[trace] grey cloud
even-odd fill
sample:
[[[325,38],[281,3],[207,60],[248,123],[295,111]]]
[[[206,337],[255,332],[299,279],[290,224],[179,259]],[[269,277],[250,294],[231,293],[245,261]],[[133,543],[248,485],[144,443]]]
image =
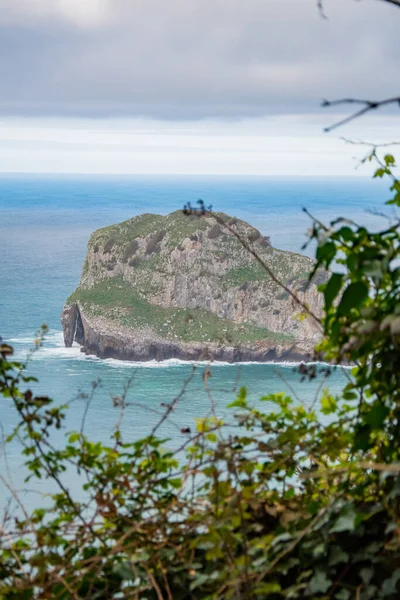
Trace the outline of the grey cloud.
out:
[[[94,28],[105,25],[109,22],[113,15],[113,0],[0,0],[0,21],[4,23],[18,23],[22,21],[26,24],[31,25],[42,23],[61,22],[65,22],[81,28]]]
[[[106,116],[123,115],[163,118],[241,117],[280,113],[315,112],[322,97],[355,96],[373,98],[399,93],[398,82],[400,51],[398,32],[400,11],[375,0],[331,0],[326,2],[327,21],[319,17],[314,0],[150,0],[88,0],[86,13],[74,12],[77,0],[62,0],[63,11],[49,11],[50,0],[38,0],[35,12],[23,11],[28,0],[13,0],[13,10],[8,10],[9,2],[0,0],[0,113],[19,114]]]

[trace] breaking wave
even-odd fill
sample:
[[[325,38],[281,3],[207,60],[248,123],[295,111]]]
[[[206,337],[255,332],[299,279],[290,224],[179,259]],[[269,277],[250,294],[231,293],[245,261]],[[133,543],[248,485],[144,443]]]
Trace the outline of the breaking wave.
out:
[[[270,361],[263,363],[252,361],[236,363],[221,361],[187,361],[179,359],[168,359],[161,362],[154,360],[144,362],[138,361],[125,361],[112,358],[102,359],[92,355],[87,355],[81,351],[80,346],[75,342],[71,348],[65,348],[62,331],[56,330],[50,330],[46,335],[45,340],[41,348],[33,352],[32,356],[32,360],[54,359],[59,359],[75,361],[85,361],[89,363],[100,362],[113,368],[159,368],[163,369],[171,367],[176,367],[192,365],[206,366],[211,364],[216,368],[225,367],[255,365],[261,366],[270,365],[279,367],[293,369],[301,363],[293,361]],[[20,336],[4,340],[14,345],[16,358],[21,359],[25,358],[34,347],[34,336],[25,333]],[[315,364],[323,366],[327,364],[322,362],[310,362],[309,365]]]

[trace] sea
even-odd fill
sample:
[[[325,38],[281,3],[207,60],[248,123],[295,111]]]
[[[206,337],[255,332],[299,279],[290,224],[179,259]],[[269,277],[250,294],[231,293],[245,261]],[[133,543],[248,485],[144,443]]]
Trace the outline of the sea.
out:
[[[361,177],[343,178],[204,177],[1,175],[0,180],[0,336],[14,347],[17,359],[28,359],[27,372],[39,379],[34,389],[69,407],[62,431],[57,433],[57,443],[62,443],[65,433],[82,429],[92,439],[108,443],[120,416],[112,398],[126,393],[126,404],[122,424],[123,437],[129,442],[148,435],[161,418],[167,405],[185,389],[171,416],[158,431],[172,448],[180,446],[185,436],[181,428],[194,428],[196,417],[203,417],[210,413],[210,399],[202,377],[208,364],[198,364],[193,372],[193,364],[176,361],[137,363],[98,359],[81,353],[79,347],[64,348],[60,317],[64,302],[78,284],[90,234],[96,229],[125,220],[142,213],[166,214],[201,199],[215,210],[244,219],[259,229],[277,248],[313,255],[314,247],[303,248],[311,222],[303,207],[326,224],[339,215],[377,229],[387,222],[380,214],[390,194],[382,182]],[[214,363],[209,366],[211,374],[208,382],[218,415],[225,416],[240,387],[246,386],[250,403],[257,404],[262,396],[279,390],[296,397],[295,402],[314,403],[325,386],[338,395],[349,376],[338,368],[327,380],[322,375],[312,382],[302,381],[295,364],[241,364]],[[22,494],[29,506],[52,489],[45,481],[35,485],[25,483],[26,472],[19,442],[3,443],[18,421],[10,400],[2,398],[0,414],[0,510],[4,510],[14,493]],[[50,328],[41,348],[31,353],[37,330],[44,323]],[[66,485],[73,489],[81,485],[68,473]],[[270,404],[263,402],[264,410],[270,410]]]

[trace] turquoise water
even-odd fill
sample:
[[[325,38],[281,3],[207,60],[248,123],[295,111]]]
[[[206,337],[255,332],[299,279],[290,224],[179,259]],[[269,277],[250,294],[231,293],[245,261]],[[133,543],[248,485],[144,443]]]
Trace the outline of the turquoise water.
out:
[[[174,362],[141,365],[110,360],[104,361],[83,355],[77,347],[64,349],[59,317],[65,300],[77,285],[90,233],[97,228],[124,220],[144,212],[167,213],[202,198],[215,209],[243,218],[259,228],[277,247],[298,252],[306,238],[305,233],[311,222],[301,209],[305,205],[316,217],[326,221],[339,215],[348,217],[377,228],[381,219],[367,211],[381,208],[388,195],[381,183],[362,179],[308,179],[238,178],[62,177],[2,176],[0,180],[0,229],[1,251],[0,274],[0,335],[14,346],[19,357],[25,356],[31,346],[35,331],[45,322],[50,328],[44,347],[33,356],[28,370],[40,379],[39,389],[58,401],[71,403],[66,426],[69,430],[80,428],[86,404],[81,392],[90,393],[92,381],[101,381],[91,404],[84,428],[91,437],[105,441],[114,428],[118,415],[112,405],[112,396],[121,393],[128,378],[133,377],[123,424],[125,437],[132,440],[148,433],[162,414],[161,402],[169,402],[176,396],[192,369],[191,365]],[[293,388],[303,402],[312,402],[322,382],[301,383],[292,365],[250,365],[213,365],[210,384],[219,414],[232,399],[238,386],[247,385],[252,401],[272,391]],[[181,427],[192,426],[195,417],[205,415],[211,407],[201,377],[204,366],[199,366],[173,416],[163,427],[162,434],[172,438],[171,444],[179,445],[183,438]],[[22,489],[24,475],[18,443],[13,443],[0,457],[0,471],[3,476],[12,477],[16,488]],[[3,401],[0,419],[2,429],[7,435],[16,419],[10,406]],[[338,393],[345,377],[340,371],[329,377],[329,388]],[[0,489],[0,506],[9,494],[3,485]]]

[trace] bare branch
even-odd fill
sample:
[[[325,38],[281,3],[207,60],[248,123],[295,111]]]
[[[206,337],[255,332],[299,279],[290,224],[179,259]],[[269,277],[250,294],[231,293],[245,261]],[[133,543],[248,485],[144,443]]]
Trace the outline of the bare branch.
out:
[[[276,276],[269,266],[243,237],[227,223],[215,212],[210,212],[210,214],[219,224],[230,232],[240,243],[256,260],[275,283],[285,291],[304,311],[308,315],[319,325],[321,325],[321,321],[309,308],[305,302],[301,301],[293,291]]]
[[[369,142],[361,140],[355,140],[343,137],[339,138],[346,143],[348,144],[355,145],[362,145],[370,147],[374,149],[377,148],[392,147],[390,146],[400,145],[400,141],[395,141],[387,143],[377,144],[378,143]]]
[[[327,17],[324,8],[324,0],[317,0],[317,8],[322,18],[327,19]],[[379,0],[390,4],[391,4],[397,7],[400,7],[400,0]]]
[[[398,7],[400,7],[400,0],[379,0],[381,1],[392,4]]]
[[[327,20],[328,18],[325,12],[324,7],[323,0],[317,0],[317,7],[321,17]]]
[[[347,98],[331,101],[323,100],[322,105],[324,107],[328,107],[346,104],[358,104],[363,105],[363,108],[349,116],[328,127],[324,128],[324,132],[329,132],[336,128],[341,126],[358,118],[369,112],[391,104],[398,104],[400,107],[400,96],[386,99],[380,101],[374,101],[351,98]],[[392,1],[390,0],[382,0],[385,1]],[[400,0],[398,4],[400,7]]]

